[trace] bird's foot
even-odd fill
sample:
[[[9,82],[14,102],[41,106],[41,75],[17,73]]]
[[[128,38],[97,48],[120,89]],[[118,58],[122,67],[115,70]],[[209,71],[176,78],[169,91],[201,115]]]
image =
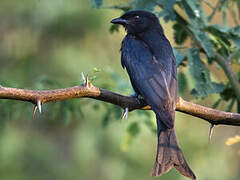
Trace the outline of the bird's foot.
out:
[[[137,94],[132,94],[134,95],[130,95],[130,97],[136,98],[137,102],[140,104],[142,104],[144,101],[143,97],[141,95]],[[121,121],[125,118],[126,121],[128,118],[129,108],[127,107],[126,106],[123,110],[122,116],[121,117]]]
[[[136,98],[136,99],[138,103],[138,104],[142,104],[144,101],[144,99],[141,95],[137,94],[133,94],[129,96],[132,97]]]

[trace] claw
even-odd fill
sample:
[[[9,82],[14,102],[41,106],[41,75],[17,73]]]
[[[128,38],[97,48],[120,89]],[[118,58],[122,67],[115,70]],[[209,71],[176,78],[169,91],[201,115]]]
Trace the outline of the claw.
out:
[[[36,111],[38,107],[39,106],[35,105],[34,108],[32,115],[32,118],[34,118]]]
[[[37,102],[37,106],[40,114],[42,112],[41,105],[41,101],[39,99]]]
[[[129,119],[128,118],[128,113],[129,111],[127,107],[125,110],[126,114],[125,112],[126,116],[125,114],[125,120]]]
[[[137,97],[136,99],[139,105],[140,103],[141,105],[141,99]]]
[[[83,72],[81,72],[82,79],[84,86],[86,84],[86,80],[85,76]]]
[[[128,114],[129,110],[128,107],[124,109],[122,114],[121,119],[122,120],[125,118],[126,121],[128,118]]]
[[[134,94],[129,96],[132,97],[136,98],[136,99],[139,105],[140,103],[141,105],[143,98],[141,95],[138,94]]]
[[[210,143],[213,132],[214,128],[214,124],[211,124],[209,131],[209,135],[208,142]]]

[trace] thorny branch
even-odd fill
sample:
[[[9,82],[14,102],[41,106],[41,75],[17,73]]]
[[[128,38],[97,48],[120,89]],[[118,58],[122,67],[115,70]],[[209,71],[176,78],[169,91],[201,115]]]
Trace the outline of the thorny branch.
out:
[[[141,102],[135,97],[129,96],[125,96],[106,90],[93,86],[86,78],[85,84],[68,88],[52,90],[29,90],[23,89],[11,88],[0,86],[0,99],[9,99],[18,100],[32,102],[35,106],[33,115],[38,107],[39,112],[41,112],[41,106],[46,103],[51,102],[61,101],[69,99],[78,98],[90,98],[106,102],[122,107],[125,111],[129,112],[137,109],[144,110],[150,110],[151,108],[147,103]],[[178,97],[177,105],[176,106],[176,110],[193,116],[198,117],[209,122],[210,124],[215,125],[222,124],[227,125],[240,126],[240,114],[228,112],[221,111],[199,105],[183,100],[181,97]],[[127,114],[124,115],[127,116]]]

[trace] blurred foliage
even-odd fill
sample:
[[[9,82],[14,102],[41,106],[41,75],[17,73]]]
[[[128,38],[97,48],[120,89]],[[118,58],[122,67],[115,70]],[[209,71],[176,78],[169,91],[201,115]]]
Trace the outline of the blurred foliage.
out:
[[[213,93],[220,93],[224,90],[224,86],[223,84],[219,84],[211,81],[209,71],[205,65],[203,61],[201,61],[200,54],[200,53],[197,49],[191,48],[193,49],[189,49],[188,54],[188,62],[190,74],[191,74],[195,84],[195,88],[192,90],[192,94],[197,97],[205,97]]]
[[[77,0],[66,1],[60,0],[45,1],[41,0],[1,0],[0,5],[0,84],[4,86],[31,89],[52,89],[73,86],[81,84],[81,72],[88,75],[94,85],[128,95],[134,93],[126,74],[120,67],[120,43],[124,35],[123,28],[109,25],[110,20],[131,9],[146,9],[154,12],[168,23],[161,21],[167,35],[174,45],[174,53],[177,59],[179,92],[184,98],[205,105],[215,104],[215,108],[232,111],[237,111],[237,104],[236,95],[230,83],[214,60],[214,51],[219,52],[224,58],[231,57],[230,61],[233,65],[235,72],[239,72],[239,33],[239,1],[223,1],[218,5],[218,1],[158,0],[115,0],[91,0],[87,1]],[[33,105],[25,102],[6,100],[0,100],[0,169],[1,179],[9,180],[44,179],[96,179],[103,180],[152,179],[149,175],[153,165],[156,151],[156,127],[155,118],[150,111],[138,111],[130,113],[128,121],[120,122],[122,110],[118,107],[105,103],[88,99],[77,99],[43,105],[43,114],[38,114],[32,119]],[[240,131],[233,127],[218,127],[211,146],[207,144],[208,128],[207,123],[180,113],[176,113],[176,125],[179,141],[189,163],[200,179],[239,179],[239,149],[238,144],[229,147],[224,145],[225,140]],[[173,170],[160,179],[185,179]],[[192,34],[200,42],[204,50],[198,47],[191,39]],[[190,93],[194,88],[198,93],[193,97]],[[111,32],[119,31],[120,33],[109,34],[109,28]]]
[[[236,93],[240,94],[240,90],[236,92],[232,86],[226,86],[230,80],[225,82],[221,80],[221,84],[212,82],[210,77],[213,72],[207,67],[203,61],[207,60],[208,65],[211,65],[213,60],[217,59],[216,51],[226,60],[238,66],[237,70],[239,73],[239,61],[240,55],[239,51],[240,45],[240,25],[239,27],[240,19],[240,2],[235,0],[229,1],[221,0],[217,1],[197,0],[199,1],[181,0],[147,0],[149,1],[141,0],[132,0],[122,4],[107,6],[109,8],[120,9],[124,12],[130,10],[141,9],[151,11],[159,17],[164,19],[165,22],[172,21],[173,23],[174,36],[173,37],[176,45],[184,47],[179,51],[182,51],[180,56],[175,54],[177,62],[177,66],[186,64],[181,64],[182,60],[188,60],[186,68],[188,67],[194,83],[194,87],[191,92],[197,98],[204,98],[213,93],[221,93],[226,88],[234,94],[228,101],[235,102],[236,98]],[[220,24],[216,24],[212,20],[215,16],[219,16],[222,15],[222,22],[217,22]],[[117,29],[114,24],[110,31]],[[219,68],[218,63],[214,63],[215,68]],[[188,39],[191,40],[191,49],[189,41],[185,41]],[[208,8],[211,10],[205,11],[203,10]],[[105,7],[104,2],[102,7]],[[176,52],[176,47],[173,51]],[[229,20],[232,23],[228,23]]]
[[[231,146],[232,145],[240,142],[240,136],[237,136],[230,138],[226,141],[226,145]]]

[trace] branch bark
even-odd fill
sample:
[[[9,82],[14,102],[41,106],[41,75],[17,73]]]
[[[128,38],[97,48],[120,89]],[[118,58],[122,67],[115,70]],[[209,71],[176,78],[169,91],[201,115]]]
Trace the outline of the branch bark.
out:
[[[110,103],[119,106],[123,108],[128,108],[130,112],[137,109],[144,110],[150,110],[151,108],[149,105],[143,102],[139,103],[135,97],[125,96],[106,90],[94,86],[88,82],[84,85],[76,86],[68,88],[53,90],[31,90],[12,88],[4,87],[0,86],[0,99],[8,99],[26,101],[30,102],[38,106],[49,102],[53,102],[76,98],[90,98]],[[183,100],[181,97],[178,97],[178,101],[176,106],[176,110],[205,120],[214,125],[222,124],[227,125],[240,126],[240,114],[228,112],[221,111],[199,105]]]

